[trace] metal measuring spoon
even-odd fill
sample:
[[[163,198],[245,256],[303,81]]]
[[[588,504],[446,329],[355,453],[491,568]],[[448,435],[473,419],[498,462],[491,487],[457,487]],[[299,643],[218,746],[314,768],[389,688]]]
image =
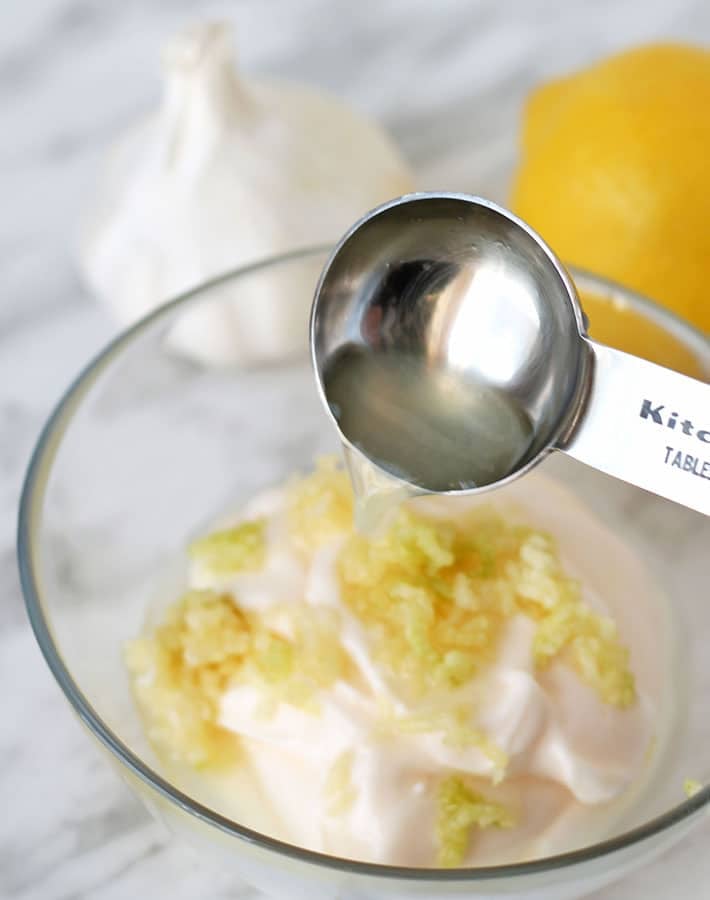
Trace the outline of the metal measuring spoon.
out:
[[[514,215],[493,203],[465,194],[423,193],[405,196],[373,210],[350,229],[333,251],[318,284],[311,319],[312,356],[322,397],[351,453],[358,453],[401,483],[429,492],[476,492],[500,486],[533,468],[550,450],[559,450],[604,472],[710,516],[710,385],[589,340],[576,290],[560,262],[536,233]]]

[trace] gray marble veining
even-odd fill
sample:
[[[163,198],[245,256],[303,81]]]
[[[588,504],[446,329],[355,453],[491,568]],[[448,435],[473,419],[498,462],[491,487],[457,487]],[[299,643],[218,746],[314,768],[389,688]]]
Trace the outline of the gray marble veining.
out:
[[[235,884],[169,841],[87,740],[44,665],[24,617],[14,559],[15,516],[22,474],[43,420],[77,370],[114,332],[114,326],[80,285],[71,260],[83,202],[91,189],[103,149],[122,127],[154,106],[159,90],[157,58],[161,41],[179,26],[198,18],[226,16],[236,21],[243,67],[250,71],[302,80],[326,87],[386,123],[416,169],[421,187],[477,191],[502,201],[516,152],[515,137],[523,98],[534,83],[634,42],[671,37],[710,40],[710,8],[704,0],[598,0],[527,0],[387,0],[370,4],[328,0],[205,0],[126,0],[120,4],[89,0],[34,0],[3,4],[0,16],[0,513],[0,675],[2,710],[0,733],[0,897],[15,900],[116,900],[138,896],[184,900],[197,897],[257,899],[252,889]],[[710,854],[702,851],[710,835],[707,828],[664,858],[602,894],[597,900],[707,896],[710,892]]]

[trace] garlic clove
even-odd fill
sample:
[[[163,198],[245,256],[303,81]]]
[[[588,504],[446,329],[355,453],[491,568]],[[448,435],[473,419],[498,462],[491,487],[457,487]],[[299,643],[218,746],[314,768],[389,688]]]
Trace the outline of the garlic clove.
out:
[[[167,87],[159,113],[126,134],[111,153],[103,183],[84,228],[79,254],[79,265],[91,290],[106,302],[120,323],[130,323],[162,302],[223,272],[298,248],[333,242],[358,217],[379,203],[414,189],[411,173],[386,133],[336,100],[310,88],[283,83],[241,79],[233,68],[231,28],[222,22],[191,27],[167,43],[162,56]],[[199,303],[183,315],[170,335],[171,344],[180,352],[207,364],[227,364],[281,358],[307,348],[307,319],[320,265],[315,261],[311,272],[302,263],[217,289],[221,300]]]

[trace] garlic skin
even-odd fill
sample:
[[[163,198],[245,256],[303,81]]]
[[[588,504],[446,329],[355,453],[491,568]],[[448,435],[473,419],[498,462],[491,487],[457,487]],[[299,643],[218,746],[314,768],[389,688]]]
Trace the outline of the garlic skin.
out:
[[[195,26],[170,40],[163,53],[166,87],[162,107],[156,116],[133,129],[120,140],[109,158],[104,183],[86,220],[79,248],[79,266],[91,290],[106,302],[121,324],[131,323],[161,303],[223,272],[294,249],[334,242],[357,218],[379,203],[413,190],[412,174],[389,138],[377,127],[332,98],[309,88],[283,83],[239,79],[234,67],[230,26],[223,22]],[[214,289],[213,299],[187,309],[169,335],[170,343],[183,354],[207,364],[247,363],[281,358],[307,349],[307,319],[321,261],[315,261],[310,272],[301,262],[243,282]]]

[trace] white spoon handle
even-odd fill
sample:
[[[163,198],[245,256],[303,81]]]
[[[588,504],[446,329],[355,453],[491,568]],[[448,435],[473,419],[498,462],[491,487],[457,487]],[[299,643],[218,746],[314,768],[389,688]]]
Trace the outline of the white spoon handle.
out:
[[[574,458],[608,474],[710,516],[710,385],[624,353],[587,340],[594,361],[589,395],[573,433],[560,449]]]

